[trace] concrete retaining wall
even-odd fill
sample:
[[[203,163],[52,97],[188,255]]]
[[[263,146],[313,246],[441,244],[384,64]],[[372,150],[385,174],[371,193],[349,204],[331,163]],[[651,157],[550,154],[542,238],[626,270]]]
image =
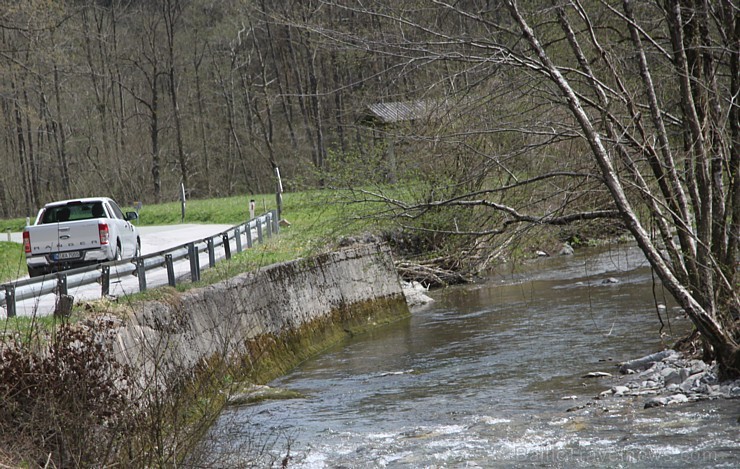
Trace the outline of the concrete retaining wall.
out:
[[[122,361],[132,366],[139,373],[140,385],[151,384],[153,379],[163,386],[184,373],[188,374],[199,364],[216,357],[234,358],[257,367],[266,357],[270,358],[270,366],[287,369],[296,363],[289,363],[306,357],[303,348],[327,345],[315,343],[339,340],[337,336],[327,331],[350,331],[373,325],[378,321],[396,320],[410,313],[389,250],[383,245],[359,245],[348,249],[302,260],[265,267],[256,272],[246,273],[214,285],[176,294],[161,300],[147,302],[135,312],[117,332],[116,352]],[[292,351],[276,359],[275,349]]]

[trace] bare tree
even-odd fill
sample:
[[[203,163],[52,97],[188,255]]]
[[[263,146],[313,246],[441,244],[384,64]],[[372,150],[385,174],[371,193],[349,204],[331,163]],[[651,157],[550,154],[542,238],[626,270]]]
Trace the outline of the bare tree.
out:
[[[177,158],[179,165],[181,180],[185,187],[189,189],[189,167],[184,148],[183,139],[182,120],[180,106],[178,99],[178,92],[179,86],[176,59],[176,37],[182,18],[182,10],[184,7],[180,0],[166,0],[161,6],[167,46],[166,61],[166,73],[168,84],[168,90],[171,102],[175,129],[175,137],[177,153]]]
[[[537,2],[509,0],[500,5],[481,1],[451,2],[432,0],[419,9],[418,5],[345,1],[325,3],[396,27],[382,41],[370,36],[351,39],[400,65],[408,78],[426,86],[425,94],[405,92],[408,100],[427,97],[438,104],[435,118],[403,130],[418,143],[404,152],[433,151],[439,167],[453,168],[414,203],[377,192],[364,194],[385,202],[388,212],[400,220],[419,219],[435,212],[437,226],[415,227],[432,232],[480,237],[510,232],[514,227],[535,224],[564,225],[584,220],[613,219],[623,222],[664,284],[688,314],[704,340],[707,355],[716,358],[727,376],[740,376],[738,260],[740,241],[738,193],[740,189],[738,99],[738,68],[740,9],[729,0],[714,2],[679,0],[649,3],[554,0],[545,9]],[[475,222],[464,225],[449,210],[476,212]],[[345,44],[351,42],[345,34],[333,33]]]

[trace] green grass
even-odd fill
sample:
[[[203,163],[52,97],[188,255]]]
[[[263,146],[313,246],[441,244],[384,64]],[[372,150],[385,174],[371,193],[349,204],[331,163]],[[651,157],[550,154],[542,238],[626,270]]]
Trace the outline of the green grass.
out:
[[[25,257],[20,244],[12,242],[1,241],[0,244],[0,283],[17,278],[27,273],[25,262]]]
[[[339,191],[326,190],[284,194],[283,201],[282,219],[289,222],[290,226],[281,226],[279,236],[274,236],[263,244],[255,246],[240,253],[233,253],[231,261],[218,263],[213,269],[203,270],[201,281],[196,284],[184,283],[178,285],[178,290],[182,291],[197,286],[214,283],[244,272],[252,271],[264,266],[310,256],[332,248],[341,237],[379,227],[375,224],[371,227],[363,217],[369,208],[361,204],[347,204],[347,195]],[[208,223],[222,223],[235,224],[245,221],[245,198],[230,198],[205,200],[190,204],[199,215],[199,220],[209,220]],[[255,212],[259,214],[275,208],[274,196],[264,196],[267,203],[261,206],[261,199],[256,197],[257,205]],[[159,220],[155,225],[166,219],[165,212],[168,206],[156,206],[148,216]]]
[[[4,236],[6,232],[19,232],[23,230],[26,225],[26,218],[14,218],[12,219],[4,219],[0,220],[0,232]]]

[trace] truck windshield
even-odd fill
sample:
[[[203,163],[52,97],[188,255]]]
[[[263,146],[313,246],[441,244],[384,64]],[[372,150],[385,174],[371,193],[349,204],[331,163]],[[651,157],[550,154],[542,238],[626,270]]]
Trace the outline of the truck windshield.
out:
[[[72,202],[68,204],[49,207],[45,209],[40,222],[44,224],[80,220],[91,219],[105,217],[105,212],[102,202],[96,202],[84,203],[78,202]]]

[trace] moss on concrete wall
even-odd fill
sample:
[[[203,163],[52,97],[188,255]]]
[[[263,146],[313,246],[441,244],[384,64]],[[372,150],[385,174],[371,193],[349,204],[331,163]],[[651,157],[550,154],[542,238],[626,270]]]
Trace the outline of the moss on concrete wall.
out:
[[[303,360],[347,336],[410,315],[389,250],[383,245],[360,245],[349,249],[267,267],[255,272],[243,274],[218,284],[177,294],[177,298],[164,301],[151,301],[143,304],[117,333],[117,353],[121,360],[136,370],[140,386],[149,387],[155,382],[160,388],[170,386],[183,376],[189,376],[200,366],[216,357],[225,362],[241,362],[244,374],[256,382],[264,382],[282,374]]]

